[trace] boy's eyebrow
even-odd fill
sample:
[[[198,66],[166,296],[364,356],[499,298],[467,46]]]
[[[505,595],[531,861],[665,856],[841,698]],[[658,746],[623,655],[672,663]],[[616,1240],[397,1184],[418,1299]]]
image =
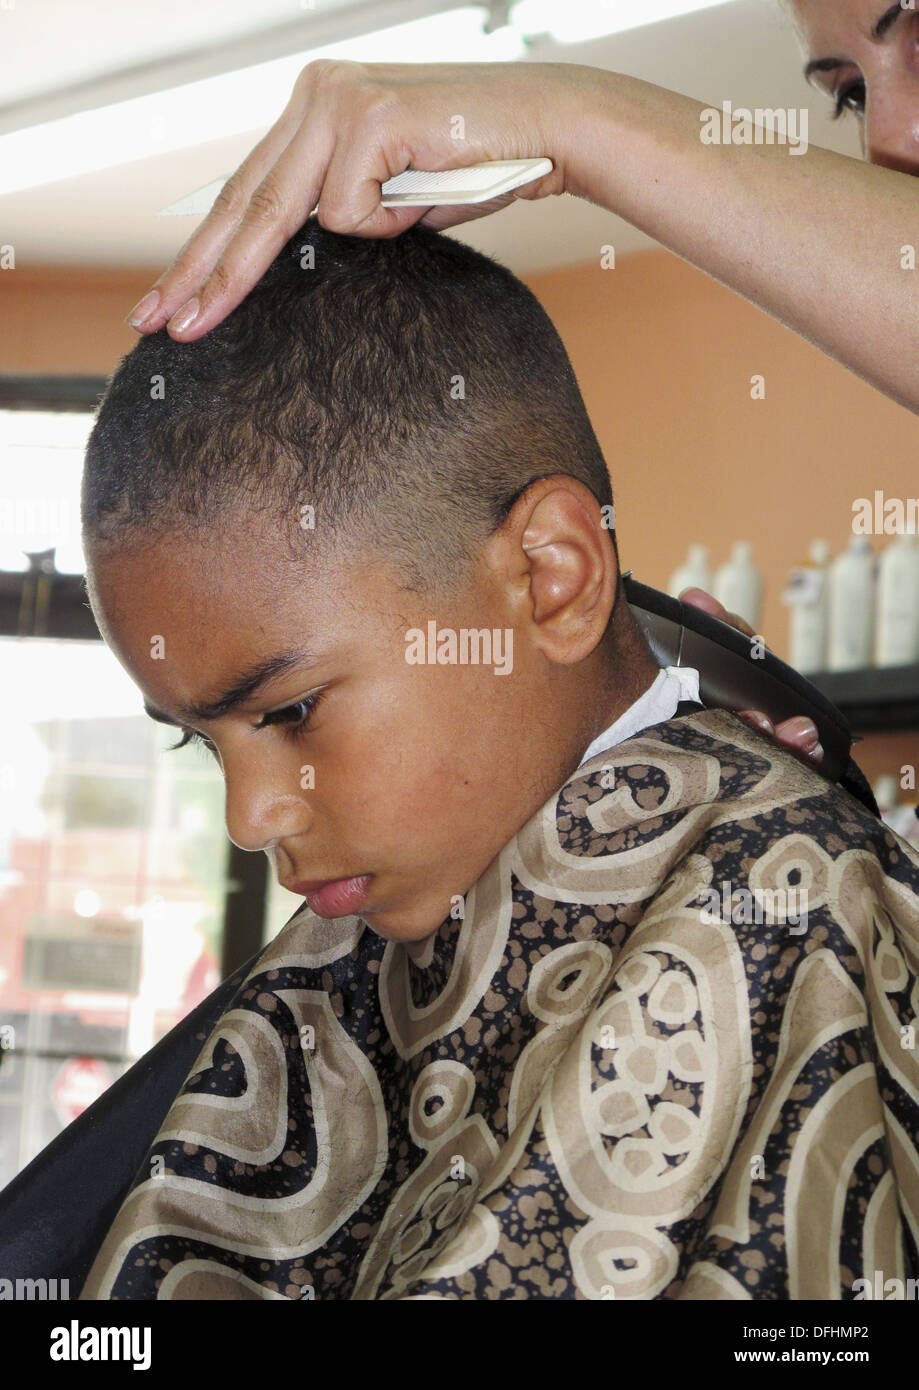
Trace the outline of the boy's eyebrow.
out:
[[[876,40],[882,40],[887,32],[899,17],[907,12],[898,0],[881,17],[873,28],[872,37]],[[818,71],[824,72],[848,65],[845,60],[836,58],[825,58],[809,62],[804,69],[804,78],[809,78],[813,72]]]
[[[184,723],[205,722],[217,719],[253,696],[259,689],[273,678],[299,665],[314,664],[317,658],[305,650],[297,649],[275,655],[257,663],[239,676],[232,685],[213,701],[196,705],[179,707],[180,718]],[[157,709],[144,702],[145,712],[155,721],[176,725],[176,721]]]

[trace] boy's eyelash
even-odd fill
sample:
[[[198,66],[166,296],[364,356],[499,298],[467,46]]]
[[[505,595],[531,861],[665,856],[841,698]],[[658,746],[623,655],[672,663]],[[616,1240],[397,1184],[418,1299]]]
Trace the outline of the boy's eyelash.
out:
[[[308,728],[313,715],[321,700],[321,691],[301,699],[288,706],[265,715],[257,728],[267,727],[274,723],[282,725],[284,737],[295,739]],[[199,744],[213,751],[213,744],[195,730],[185,730],[179,742],[168,746],[167,751],[173,751],[193,743]],[[305,708],[306,713],[295,719],[284,719],[288,714]]]

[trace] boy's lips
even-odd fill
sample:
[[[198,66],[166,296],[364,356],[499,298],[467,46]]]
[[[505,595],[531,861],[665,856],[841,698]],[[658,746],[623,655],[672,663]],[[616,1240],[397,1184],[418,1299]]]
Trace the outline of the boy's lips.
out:
[[[305,898],[310,908],[316,915],[328,918],[350,915],[358,911],[365,902],[371,875],[362,875],[356,877],[334,880],[304,880],[282,885],[290,891]]]

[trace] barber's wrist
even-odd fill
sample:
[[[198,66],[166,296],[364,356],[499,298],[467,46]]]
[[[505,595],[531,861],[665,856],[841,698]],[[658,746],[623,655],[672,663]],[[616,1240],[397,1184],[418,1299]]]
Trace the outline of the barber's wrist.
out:
[[[598,184],[599,169],[610,157],[608,126],[616,96],[617,74],[583,64],[553,62],[531,65],[536,80],[531,97],[537,107],[542,150],[563,173],[564,185],[560,191],[581,197],[593,197],[592,189]]]
[[[573,69],[566,94],[569,101],[565,133],[560,141],[565,167],[565,191],[604,207],[670,245],[668,234],[685,221],[684,210],[693,208],[692,173],[706,153],[698,137],[701,102],[628,75],[583,65],[570,65]],[[705,167],[711,178],[711,160]]]
[[[565,167],[565,191],[610,208],[619,189],[624,192],[637,151],[652,134],[655,121],[654,102],[655,89],[649,84],[621,73],[585,65],[570,64],[565,93],[564,127],[559,140]]]

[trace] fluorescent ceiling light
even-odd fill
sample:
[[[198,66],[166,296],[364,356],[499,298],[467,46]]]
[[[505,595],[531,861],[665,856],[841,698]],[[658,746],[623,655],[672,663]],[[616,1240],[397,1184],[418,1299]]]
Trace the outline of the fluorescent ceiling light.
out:
[[[726,3],[732,0],[563,0],[520,0],[512,8],[509,19],[515,28],[528,35],[547,33],[560,43],[574,43],[625,31]]]
[[[522,33],[507,25],[487,35],[482,28],[489,11],[483,6],[469,6],[142,97],[97,108],[0,136],[0,195],[5,194],[270,126],[280,114],[301,69],[314,58],[331,57],[373,62],[468,62],[511,61],[525,54]]]

